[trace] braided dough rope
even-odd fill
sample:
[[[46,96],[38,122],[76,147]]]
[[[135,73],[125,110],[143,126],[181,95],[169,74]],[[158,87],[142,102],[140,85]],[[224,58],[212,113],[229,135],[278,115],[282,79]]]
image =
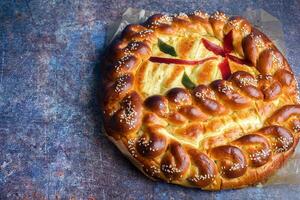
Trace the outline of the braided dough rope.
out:
[[[300,125],[300,107],[296,80],[287,61],[268,38],[258,30],[252,27],[248,21],[240,17],[228,17],[223,13],[217,12],[210,16],[200,10],[188,15],[182,14],[171,16],[158,14],[151,17],[142,25],[130,25],[126,27],[118,41],[109,48],[103,68],[103,83],[104,87],[103,104],[103,115],[105,128],[108,136],[125,155],[145,174],[152,179],[159,179],[184,186],[201,188],[205,190],[215,190],[244,187],[262,182],[275,172],[294,151],[299,139]],[[247,61],[245,70],[237,70],[226,80],[215,80],[208,84],[199,84],[193,90],[182,87],[169,88],[167,92],[146,96],[140,89],[142,67],[149,62],[154,46],[160,36],[173,36],[184,37],[195,34],[203,35],[216,38],[223,43],[228,43],[228,34],[231,38],[233,50],[236,54],[235,61],[241,65],[241,60]],[[248,69],[255,69],[260,73],[256,76],[249,73]],[[220,49],[219,54],[227,59],[233,59],[230,54],[223,55]],[[225,47],[224,52],[229,51]]]

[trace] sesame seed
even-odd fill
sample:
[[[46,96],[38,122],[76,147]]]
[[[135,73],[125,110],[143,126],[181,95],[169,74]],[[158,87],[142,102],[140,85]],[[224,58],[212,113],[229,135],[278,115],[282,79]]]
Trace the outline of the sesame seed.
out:
[[[247,165],[239,163],[235,163],[227,170],[230,171],[236,171],[247,167]]]
[[[193,14],[202,18],[205,19],[209,18],[209,15],[207,13],[200,11],[194,11]]]
[[[262,80],[264,76],[262,74],[258,74],[260,75],[257,75],[257,79],[260,80]]]
[[[175,166],[171,164],[170,165],[164,164],[162,164],[161,167],[162,171],[168,173],[168,174],[172,174],[181,173],[182,171],[183,170],[179,169]]]
[[[279,153],[284,152],[289,149],[290,145],[293,143],[293,139],[292,138],[278,137],[276,140],[280,142],[283,145],[280,147],[278,147],[275,142],[275,145],[272,146],[276,146],[274,151],[276,152],[274,153]]]
[[[132,51],[133,51],[137,50],[140,44],[136,42],[131,42],[133,43],[129,43],[131,44],[127,46],[124,50],[125,57],[126,56],[132,55]]]
[[[254,38],[254,41],[257,47],[261,48],[265,48],[265,44],[263,40],[261,35],[255,35],[252,33],[251,32],[251,37]]]
[[[137,120],[137,111],[136,113],[135,108],[134,103],[133,105],[130,97],[128,97],[128,98],[124,100],[124,105],[122,109],[123,109],[123,112],[120,116],[120,122],[123,123],[127,124],[129,127],[129,129],[133,129],[135,124],[136,124]]]
[[[116,80],[116,84],[114,90],[116,93],[120,93],[120,92],[124,91],[125,88],[127,84],[126,80],[127,80],[131,77],[127,74],[124,75]]]
[[[207,90],[205,90],[201,92],[196,92],[195,95],[196,97],[203,101],[206,99],[204,98],[216,99],[216,98],[215,94],[211,91]]]
[[[127,47],[126,49],[125,47],[124,52],[126,56],[131,55],[132,55],[132,53]]]
[[[178,13],[180,14],[175,14],[174,17],[176,17],[186,19],[188,18],[187,14],[186,14],[182,12]]]
[[[274,52],[274,51],[269,52],[271,53],[272,59],[273,64],[274,64],[279,67],[281,67],[283,63],[282,64],[282,60],[279,59]]]
[[[204,100],[206,96],[202,93],[198,92],[197,93],[196,91],[195,96],[201,100]]]
[[[131,42],[130,48],[129,46],[130,51],[134,51],[137,50],[138,46],[139,48],[139,43],[133,42],[132,44]]]
[[[293,131],[296,132],[300,132],[300,124],[297,124],[293,126]]]
[[[153,33],[154,31],[150,29],[146,29],[148,30],[141,31],[137,34],[141,35],[139,36],[144,38],[145,37],[147,37]]]
[[[150,175],[153,176],[160,174],[161,171],[160,170],[157,166],[153,165],[151,166],[150,167],[151,172],[150,170],[151,173]],[[148,172],[150,171],[147,169],[145,170]]]
[[[137,157],[135,145],[137,139],[135,138],[130,138],[132,139],[128,140],[128,146],[129,152],[130,152],[132,156],[136,158]]]
[[[256,85],[257,84],[257,80],[252,78],[244,77],[239,78],[238,80],[241,85],[241,86]]]
[[[152,148],[151,146],[153,143],[154,142],[150,139],[147,141],[145,137],[141,137],[138,141],[138,143],[139,145],[144,147],[145,148],[146,148],[150,151],[154,152],[158,150],[157,148]],[[145,153],[145,151],[141,152],[144,153]]]
[[[193,177],[188,180],[190,180],[194,182],[204,181],[205,180],[215,178],[215,175],[213,174],[211,174],[197,175],[199,174],[196,175]]]
[[[237,20],[233,20],[229,22],[230,26],[231,24],[235,30],[240,30],[239,21]]]
[[[261,162],[263,158],[264,159],[268,157],[270,155],[271,151],[270,149],[266,150],[262,149],[262,150],[249,155],[250,160],[254,161],[258,161]]]
[[[225,93],[229,92],[233,92],[233,87],[231,85],[225,84],[227,85],[219,85],[218,87],[218,91],[225,94]]]
[[[266,75],[265,78],[267,80],[272,80],[274,78],[270,75]]]
[[[114,69],[115,69],[117,73],[120,72],[121,69],[124,64],[125,64],[126,67],[129,67],[127,63],[126,65],[125,62],[129,60],[129,56],[127,55],[123,56],[120,60],[118,60],[116,65],[114,65]]]
[[[173,18],[172,17],[167,15],[163,15],[159,20],[160,23],[169,23],[173,21]]]
[[[212,15],[212,17],[213,19],[218,20],[224,22],[229,18],[223,13],[221,13],[218,11],[216,12]]]
[[[117,111],[115,110],[111,110],[108,114],[110,117],[114,115]]]
[[[300,103],[300,94],[299,90],[297,90],[296,95],[296,101],[299,105]],[[297,84],[296,83],[296,85],[297,85]],[[298,87],[297,86],[297,88],[298,88]]]
[[[249,33],[249,31],[246,24],[244,24],[240,30],[242,32],[243,36],[250,34]]]
[[[174,20],[173,19],[172,17],[167,15],[164,15],[157,20],[152,22],[150,26],[150,28],[155,28],[160,25],[163,24],[172,24],[170,23]]]

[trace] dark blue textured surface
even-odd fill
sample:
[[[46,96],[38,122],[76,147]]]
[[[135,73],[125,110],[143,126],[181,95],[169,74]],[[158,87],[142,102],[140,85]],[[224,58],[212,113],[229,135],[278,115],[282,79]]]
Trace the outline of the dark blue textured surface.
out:
[[[263,8],[281,21],[284,29],[287,51],[287,58],[299,77],[300,71],[299,67],[300,39],[300,1],[287,0],[269,1],[259,0],[231,1],[227,0],[221,1],[212,0],[176,1],[169,0],[159,1],[136,1],[126,0],[120,1],[98,0],[53,0],[49,1],[21,0],[1,0],[0,5],[0,199],[14,199],[23,198],[36,199],[47,198],[52,199],[56,197],[66,199],[73,197],[80,199],[94,198],[99,199],[299,199],[300,186],[275,186],[263,188],[251,188],[233,191],[207,192],[151,181],[146,178],[132,166],[104,136],[100,130],[100,112],[96,102],[97,84],[100,80],[96,64],[100,62],[99,55],[103,52],[107,26],[113,22],[129,7],[168,12],[190,11],[200,9],[210,12],[219,9],[231,14],[238,14],[247,9]]]

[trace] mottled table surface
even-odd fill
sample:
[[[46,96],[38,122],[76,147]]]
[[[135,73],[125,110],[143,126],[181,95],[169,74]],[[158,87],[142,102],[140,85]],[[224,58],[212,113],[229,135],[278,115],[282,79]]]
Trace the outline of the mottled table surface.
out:
[[[239,1],[225,1],[208,0],[178,1],[166,0],[162,1],[100,0],[49,0],[45,1],[25,0],[1,0],[0,5],[0,199],[17,199],[21,198],[38,199],[72,198],[83,199],[93,198],[98,199],[283,199],[300,199],[300,186],[292,185],[272,186],[261,188],[251,188],[233,191],[213,192],[205,192],[148,180],[126,160],[112,144],[106,139],[101,131],[100,111],[96,99],[96,94],[99,90],[99,69],[100,56],[104,49],[108,25],[117,20],[127,7],[142,8],[149,10],[172,12],[189,11],[200,9],[208,11],[222,10],[231,14],[237,14],[247,9],[263,8],[282,22],[287,48],[287,57],[294,70],[299,76],[300,50],[300,0],[254,1],[249,0]]]

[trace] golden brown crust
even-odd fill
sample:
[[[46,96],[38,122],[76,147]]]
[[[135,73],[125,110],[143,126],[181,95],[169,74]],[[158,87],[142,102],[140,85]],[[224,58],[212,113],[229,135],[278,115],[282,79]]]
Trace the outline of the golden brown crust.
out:
[[[124,154],[145,174],[153,179],[161,179],[172,183],[190,187],[196,187],[208,190],[239,188],[257,184],[264,181],[280,167],[293,152],[299,140],[300,124],[300,108],[295,77],[285,58],[265,35],[253,27],[247,20],[240,17],[228,17],[223,13],[217,12],[212,15],[197,11],[188,15],[182,13],[172,16],[157,14],[152,16],[142,25],[130,25],[125,28],[120,38],[109,48],[103,70],[104,74],[103,79],[104,90],[103,101],[103,113],[105,129],[109,137]],[[152,72],[159,70],[159,64],[154,64],[149,61],[159,37],[171,37],[182,37],[179,47],[179,51],[184,59],[189,59],[189,52],[195,42],[204,43],[209,37],[213,42],[213,48],[207,48],[216,55],[213,59],[236,70],[225,80],[212,80],[210,84],[202,84],[198,81],[195,88],[169,87],[185,71],[186,63],[203,63],[196,61],[180,63],[176,70],[172,71],[165,84],[156,94],[149,95],[142,91],[143,76],[149,72],[147,66],[153,66]],[[208,70],[212,70],[216,61],[210,61]],[[224,45],[223,49],[216,45],[217,39]],[[173,57],[168,57],[164,62],[171,62],[175,62]],[[198,41],[199,35],[207,38]],[[216,72],[210,71],[211,77]],[[165,64],[166,70],[169,66]]]

